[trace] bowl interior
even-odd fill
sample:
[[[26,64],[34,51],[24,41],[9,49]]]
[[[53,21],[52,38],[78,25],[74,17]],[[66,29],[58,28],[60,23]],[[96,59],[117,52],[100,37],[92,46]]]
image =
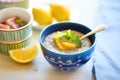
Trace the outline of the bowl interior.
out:
[[[50,34],[57,31],[66,30],[70,29],[73,30],[80,32],[84,34],[85,34],[91,31],[92,30],[87,27],[83,25],[78,23],[67,22],[63,22],[61,23],[54,24],[47,26],[49,27],[44,28],[40,34],[40,42],[43,44],[45,37]],[[95,41],[95,34],[94,34],[90,36],[89,35],[89,40],[90,38],[92,45]]]
[[[26,9],[17,7],[13,7],[9,8],[6,8],[1,10],[0,13],[0,22],[2,22],[9,18],[17,16],[21,18],[27,22],[30,22],[31,18],[32,19],[31,15]]]
[[[60,22],[60,23],[49,25],[48,27],[44,28],[40,34],[40,41],[41,45],[45,47],[46,48],[44,45],[44,40],[46,36],[54,32],[64,30],[70,29],[73,30],[84,33],[85,34],[91,31],[92,30],[87,27],[83,25],[78,23],[68,22]],[[90,42],[91,40],[92,46],[95,42],[95,34],[94,34],[90,36],[89,35]],[[49,49],[48,48],[48,50],[49,50]]]
[[[17,7],[9,7],[11,8],[7,8],[0,10],[0,23],[5,21],[7,19],[13,17],[17,17],[15,16],[19,17],[27,22],[28,23],[24,26],[16,29],[0,29],[3,31],[14,31],[23,29],[31,25],[33,20],[33,18],[32,14],[28,11],[26,11],[28,10],[23,8]]]

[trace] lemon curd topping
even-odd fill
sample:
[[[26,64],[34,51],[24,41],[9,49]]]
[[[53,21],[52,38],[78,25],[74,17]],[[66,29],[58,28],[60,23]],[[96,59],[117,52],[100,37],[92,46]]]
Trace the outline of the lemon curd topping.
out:
[[[67,31],[63,32],[58,31],[57,33],[58,34],[54,36],[54,40],[57,47],[61,50],[63,50],[74,49],[82,46],[81,40],[77,37],[75,33],[71,32],[71,30],[65,30]]]
[[[71,53],[80,52],[84,50],[89,48],[91,46],[91,42],[89,38],[85,38],[81,40],[79,38],[83,35],[84,35],[84,34],[77,31],[71,30],[64,30],[60,31],[54,32],[50,34],[45,38],[44,43],[45,46],[52,51],[59,52],[64,54],[65,53]],[[66,34],[71,34],[68,36],[66,36]],[[72,38],[71,36],[72,33]],[[79,42],[78,40],[79,39]]]

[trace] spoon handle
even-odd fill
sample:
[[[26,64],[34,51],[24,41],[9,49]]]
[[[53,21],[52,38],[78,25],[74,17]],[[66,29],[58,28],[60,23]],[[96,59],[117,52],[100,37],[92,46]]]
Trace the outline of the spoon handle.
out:
[[[85,38],[93,34],[101,31],[105,29],[105,25],[102,24],[97,27],[97,28],[86,34],[79,38],[81,39]]]

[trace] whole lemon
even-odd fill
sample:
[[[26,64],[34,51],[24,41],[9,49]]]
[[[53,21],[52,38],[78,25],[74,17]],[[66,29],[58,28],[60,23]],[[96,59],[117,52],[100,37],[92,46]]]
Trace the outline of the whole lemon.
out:
[[[50,5],[51,9],[51,12],[54,18],[58,21],[65,21],[70,19],[70,11],[69,7],[62,4],[55,3],[51,3]]]
[[[52,15],[50,9],[46,9],[42,7],[35,7],[32,9],[32,13],[35,21],[40,25],[47,25],[52,23],[53,21]]]

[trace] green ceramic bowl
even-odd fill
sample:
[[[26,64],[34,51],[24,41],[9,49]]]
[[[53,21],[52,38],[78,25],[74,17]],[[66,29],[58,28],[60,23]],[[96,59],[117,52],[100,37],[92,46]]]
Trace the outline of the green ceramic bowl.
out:
[[[6,42],[4,41],[9,42],[13,42],[17,41],[22,40],[29,36],[30,33],[31,35],[32,31],[32,27],[31,24],[32,26],[33,17],[31,13],[25,9],[24,8],[14,7],[10,7],[12,8],[7,8],[0,10],[0,23],[5,21],[6,19],[17,16],[21,18],[27,22],[27,24],[26,25],[21,27],[17,29],[0,29],[0,43],[2,43],[3,41]]]
[[[22,41],[17,43],[17,42],[12,44],[8,44],[0,43],[0,53],[5,54],[9,54],[9,50],[21,48],[25,47],[32,44],[32,39],[30,37],[29,39]]]
[[[28,8],[29,6],[29,0],[8,0],[4,1],[6,0],[1,0],[0,3],[0,9],[1,9],[9,7],[17,7]],[[8,3],[8,1],[9,1],[9,2]]]

